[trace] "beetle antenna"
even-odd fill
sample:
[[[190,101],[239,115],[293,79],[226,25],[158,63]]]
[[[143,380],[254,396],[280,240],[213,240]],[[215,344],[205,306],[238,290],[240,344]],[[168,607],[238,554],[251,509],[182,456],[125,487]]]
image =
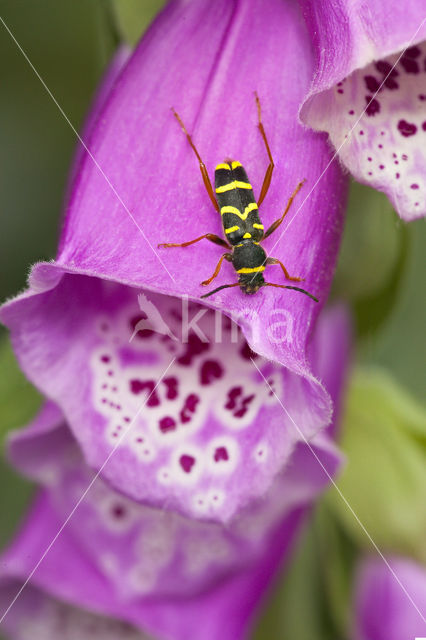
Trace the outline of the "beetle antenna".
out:
[[[266,283],[262,286],[270,286],[279,288],[288,289],[294,290],[302,293],[306,295],[316,302],[319,302],[318,299],[311,294],[305,290],[301,288],[292,286],[281,285],[273,283]]]
[[[240,283],[238,282],[234,284],[231,284],[223,285],[206,294],[202,295],[201,298],[205,298],[209,297],[214,294],[221,290],[228,288],[233,288],[231,287],[239,286]]]

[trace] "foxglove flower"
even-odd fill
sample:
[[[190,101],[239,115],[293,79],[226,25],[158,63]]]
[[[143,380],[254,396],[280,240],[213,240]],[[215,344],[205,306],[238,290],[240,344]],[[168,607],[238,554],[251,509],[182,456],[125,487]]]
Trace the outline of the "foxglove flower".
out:
[[[355,615],[356,628],[354,640],[409,640],[426,637],[426,572],[425,567],[408,558],[394,556],[388,559],[394,575],[380,557],[372,557],[364,559],[359,569],[356,588]]]
[[[315,52],[315,67],[312,85],[301,109],[301,119],[314,130],[327,132],[341,160],[357,180],[385,192],[398,213],[407,221],[426,215],[426,19],[424,3],[416,0],[401,3],[396,0],[363,2],[356,0],[299,0],[310,32]]]
[[[178,0],[171,2],[150,29],[111,88],[86,138],[91,154],[82,154],[70,197],[56,262],[36,264],[30,276],[28,291],[4,306],[0,317],[10,327],[13,345],[24,372],[43,393],[60,407],[88,462],[115,488],[131,498],[152,506],[166,506],[187,515],[223,522],[268,490],[299,440],[312,437],[330,422],[331,398],[309,366],[308,344],[319,312],[327,297],[340,236],[346,182],[337,163],[329,165],[331,154],[325,136],[308,131],[298,122],[298,107],[309,86],[312,69],[309,40],[298,6],[278,0],[230,1]],[[230,156],[242,160],[259,192],[268,160],[257,125],[254,89],[261,98],[264,121],[276,166],[262,214],[267,224],[280,216],[297,183],[305,177],[308,190],[327,169],[306,203],[301,192],[296,199],[282,238],[267,240],[264,247],[283,261],[291,274],[305,278],[304,287],[320,299],[319,305],[295,290],[263,289],[250,298],[236,289],[222,291],[204,304],[235,320],[240,329],[198,303],[203,290],[199,283],[212,269],[218,258],[218,248],[207,242],[184,249],[156,250],[158,242],[187,240],[210,231],[220,233],[220,221],[205,192],[194,156],[169,107],[175,106],[190,130],[208,168]],[[201,317],[200,329],[182,334],[187,318]],[[226,263],[216,283],[232,282],[231,266]],[[156,317],[156,326],[138,331],[146,316]],[[137,304],[137,294],[150,311],[142,316]],[[271,266],[270,281],[283,281]],[[183,296],[194,302],[188,307],[180,300]]]
[[[152,509],[130,500],[114,490],[98,477],[87,491],[95,475],[85,462],[78,446],[57,407],[48,402],[39,416],[28,428],[15,434],[10,443],[10,454],[16,466],[24,473],[44,486],[21,533],[1,561],[0,600],[4,611],[26,577],[31,574],[30,582],[7,614],[4,624],[11,640],[27,639],[29,628],[40,629],[40,639],[51,640],[67,629],[82,629],[81,639],[100,637],[109,623],[99,616],[114,617],[157,639],[180,640],[195,637],[199,640],[236,640],[244,636],[255,610],[272,578],[289,554],[312,501],[327,486],[341,460],[329,432],[314,436],[311,447],[300,441],[293,451],[289,466],[278,475],[269,491],[245,508],[226,525],[185,518],[172,511]],[[348,319],[343,309],[336,308],[322,317],[312,347],[314,371],[321,378],[337,405],[341,394],[348,357],[349,337]],[[113,629],[126,640],[135,638],[132,628],[114,623]],[[83,495],[84,499],[55,540],[56,534]],[[93,635],[84,634],[85,627],[93,628]],[[32,572],[42,555],[43,559],[36,571]],[[54,538],[54,543],[45,555],[46,548]]]

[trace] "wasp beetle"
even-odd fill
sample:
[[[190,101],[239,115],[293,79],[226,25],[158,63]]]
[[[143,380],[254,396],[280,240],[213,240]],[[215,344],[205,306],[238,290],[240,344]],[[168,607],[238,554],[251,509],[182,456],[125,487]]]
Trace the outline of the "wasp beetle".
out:
[[[261,117],[260,97],[255,93],[258,117],[258,126],[265,145],[269,160],[258,201],[256,202],[246,171],[240,162],[228,159],[216,166],[215,171],[215,192],[214,192],[204,163],[195,145],[182,120],[176,111],[172,110],[198,160],[204,184],[211,201],[217,212],[221,214],[223,228],[226,240],[212,233],[207,233],[190,241],[179,243],[161,243],[157,247],[186,247],[205,239],[228,249],[221,257],[211,277],[201,283],[204,286],[209,284],[218,276],[224,259],[231,262],[239,277],[238,283],[223,285],[200,297],[206,298],[223,289],[238,286],[247,294],[255,294],[261,287],[268,286],[295,290],[305,294],[317,302],[316,298],[302,288],[265,282],[263,273],[267,265],[280,265],[287,280],[299,282],[302,278],[290,276],[284,265],[276,258],[268,257],[260,243],[274,232],[282,223],[295,197],[305,182],[300,182],[289,199],[283,215],[272,224],[265,232],[258,211],[267,194],[271,181],[274,165],[273,159]]]

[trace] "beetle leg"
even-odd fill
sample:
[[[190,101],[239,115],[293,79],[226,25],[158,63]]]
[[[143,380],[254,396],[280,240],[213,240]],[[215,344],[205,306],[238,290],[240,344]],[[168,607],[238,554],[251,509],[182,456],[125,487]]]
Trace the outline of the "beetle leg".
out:
[[[258,127],[262,136],[265,145],[269,160],[269,164],[266,171],[261,190],[260,195],[258,199],[258,206],[260,206],[267,194],[271,181],[274,168],[274,163],[269,145],[264,127],[261,118],[261,107],[259,98],[257,92],[255,92],[255,96],[257,108],[258,116]]]
[[[157,245],[158,248],[181,247],[186,247],[196,243],[203,239],[207,239],[212,242],[228,249],[232,249],[225,240],[214,234],[208,233],[189,241],[181,243],[162,243]]]
[[[289,199],[283,215],[273,223],[265,233],[263,239],[265,239],[269,236],[280,226],[284,219],[292,204],[295,197],[305,182],[305,178],[304,180],[300,182],[297,186],[295,190]]]
[[[199,162],[200,169],[205,187],[212,203],[216,210],[219,212],[219,206],[216,199],[206,167],[193,141],[191,136],[188,132],[182,120],[172,106],[172,111],[187,138],[187,139],[197,158]]]
[[[299,277],[296,277],[290,276],[287,270],[281,261],[276,258],[268,257],[266,261],[267,266],[268,265],[280,265],[283,272],[287,280],[298,282],[303,281],[303,279]]]
[[[224,259],[225,259],[230,262],[232,261],[232,254],[226,253],[221,256],[221,257],[216,267],[214,272],[210,278],[200,283],[204,286],[208,285],[216,278],[219,273]]]

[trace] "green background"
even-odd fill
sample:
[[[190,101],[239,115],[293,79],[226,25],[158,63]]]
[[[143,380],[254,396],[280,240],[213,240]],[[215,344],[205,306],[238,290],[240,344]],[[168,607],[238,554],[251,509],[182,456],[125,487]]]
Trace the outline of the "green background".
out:
[[[349,406],[342,444],[348,455],[363,451],[363,441],[352,437],[351,425],[365,424],[366,444],[378,438],[376,431],[369,431],[370,401],[378,396],[388,398],[382,387],[402,386],[411,394],[400,403],[404,406],[421,399],[424,385],[426,302],[422,280],[425,263],[425,228],[423,220],[406,225],[399,220],[384,196],[356,184],[351,191],[345,234],[332,296],[349,302],[354,313],[356,333],[355,359],[362,366],[382,367],[385,371],[385,382],[374,379],[367,391],[356,382],[353,392],[360,401],[361,414]],[[0,24],[1,99],[0,104],[1,139],[0,152],[0,300],[4,300],[24,287],[31,263],[54,257],[68,171],[76,144],[75,134],[4,26]],[[97,84],[118,40],[123,37],[133,44],[162,3],[154,0],[117,0],[114,4],[103,0],[0,0],[0,15],[76,129],[80,128]],[[276,593],[256,635],[257,639],[342,640],[346,633],[351,570],[356,551],[364,545],[333,497],[331,492],[318,508],[293,562],[291,571]],[[6,331],[0,331],[0,435],[25,423],[34,413],[40,398],[18,371],[7,342]],[[31,487],[11,471],[0,455],[0,546],[9,539],[29,499]],[[352,489],[359,479],[343,476],[345,490],[366,518],[376,505],[362,500]],[[416,554],[415,535],[403,531],[403,545],[391,537],[382,541],[385,546]],[[399,410],[396,431],[404,434],[405,441],[394,441],[411,452],[414,444],[405,445],[413,431],[412,423]],[[421,444],[424,455],[424,432],[420,426],[414,441]],[[424,415],[419,407],[419,422],[424,426]],[[388,502],[389,496],[379,495],[376,500]],[[327,540],[335,540],[332,553]],[[324,553],[327,557],[327,570],[323,561]],[[301,600],[306,610],[299,611]],[[385,430],[379,437],[387,438]]]

